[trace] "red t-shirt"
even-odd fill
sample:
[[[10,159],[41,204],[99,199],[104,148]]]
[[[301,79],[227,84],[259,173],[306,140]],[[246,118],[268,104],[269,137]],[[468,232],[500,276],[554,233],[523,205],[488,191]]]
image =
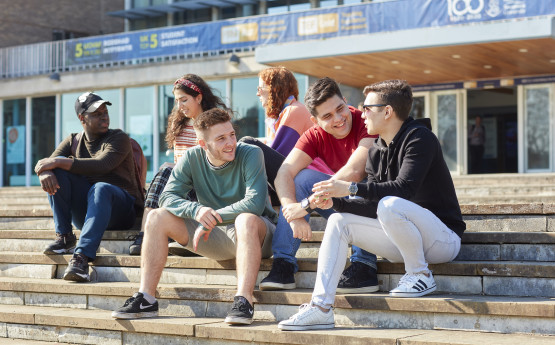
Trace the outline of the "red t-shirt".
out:
[[[378,136],[369,136],[361,116],[362,112],[350,106],[349,107],[352,117],[352,128],[349,134],[344,139],[337,139],[323,130],[320,126],[315,125],[304,132],[297,142],[295,148],[299,149],[306,153],[313,159],[320,157],[335,173],[345,165],[352,154],[357,148],[361,140],[365,138],[374,138]]]

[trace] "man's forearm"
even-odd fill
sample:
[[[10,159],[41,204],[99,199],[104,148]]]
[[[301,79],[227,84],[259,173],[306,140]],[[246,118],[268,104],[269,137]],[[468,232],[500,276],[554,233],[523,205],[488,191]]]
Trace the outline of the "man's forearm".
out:
[[[295,195],[295,189],[294,180],[288,172],[278,172],[274,183],[275,183],[276,190],[279,199],[282,205],[286,205],[297,202]]]

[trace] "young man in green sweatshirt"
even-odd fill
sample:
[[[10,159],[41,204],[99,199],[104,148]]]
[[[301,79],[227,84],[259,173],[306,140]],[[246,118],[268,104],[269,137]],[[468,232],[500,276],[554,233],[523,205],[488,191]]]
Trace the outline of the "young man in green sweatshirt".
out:
[[[199,140],[199,146],[189,149],[177,164],[160,198],[160,207],[149,214],[146,224],[141,263],[141,282],[139,291],[126,301],[124,305],[111,314],[116,318],[131,318],[152,317],[158,315],[158,303],[155,298],[156,288],[166,261],[168,252],[167,237],[172,238],[189,249],[214,260],[227,260],[235,258],[238,281],[237,291],[231,311],[227,315],[226,322],[232,324],[251,324],[253,316],[253,293],[261,259],[272,256],[271,243],[277,217],[269,202],[263,154],[259,147],[237,142],[229,113],[221,109],[214,108],[199,115],[193,124]],[[188,201],[186,197],[189,191],[194,188],[199,202]]]

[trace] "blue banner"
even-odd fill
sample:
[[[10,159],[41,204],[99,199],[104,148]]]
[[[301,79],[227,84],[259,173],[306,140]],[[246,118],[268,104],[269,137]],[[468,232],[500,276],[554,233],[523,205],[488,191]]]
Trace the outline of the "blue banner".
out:
[[[318,39],[383,32],[452,25],[555,14],[555,1],[548,0],[399,0],[395,1],[346,6],[275,15],[268,15],[197,24],[193,24],[71,40],[67,42],[67,57],[71,64],[84,64],[196,53],[241,48],[249,48],[269,44]]]

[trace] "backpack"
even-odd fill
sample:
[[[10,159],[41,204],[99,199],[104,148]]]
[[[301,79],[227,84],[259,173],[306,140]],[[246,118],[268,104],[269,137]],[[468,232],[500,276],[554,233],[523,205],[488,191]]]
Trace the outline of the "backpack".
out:
[[[142,198],[141,202],[144,203],[145,195],[146,191],[145,187],[146,183],[147,165],[147,161],[144,155],[141,147],[139,143],[135,140],[129,137],[132,149],[132,154],[134,166],[134,173],[137,187],[138,187],[139,194]],[[77,146],[84,132],[81,132],[74,135],[71,147],[71,152],[74,157],[76,154]]]

